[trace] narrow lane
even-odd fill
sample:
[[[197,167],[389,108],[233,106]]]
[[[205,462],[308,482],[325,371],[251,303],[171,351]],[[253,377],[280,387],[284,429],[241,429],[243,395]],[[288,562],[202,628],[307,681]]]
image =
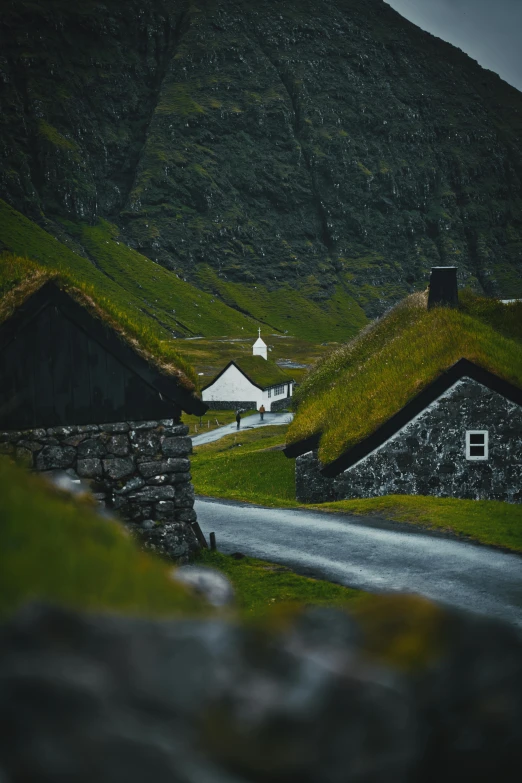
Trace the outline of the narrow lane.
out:
[[[502,618],[522,628],[522,557],[482,546],[407,529],[403,526],[377,519],[362,521],[357,517],[304,510],[273,509],[214,499],[198,498],[195,506],[201,528],[207,537],[213,530],[216,534],[218,549],[225,553],[237,552],[286,565],[298,572],[372,592],[408,592],[421,594],[430,599],[479,613]]]
[[[292,421],[294,414],[290,412],[283,413],[265,413],[263,422],[258,413],[242,418],[240,430],[256,429],[260,427],[289,424]],[[213,442],[227,435],[238,431],[236,422],[235,421],[227,425],[224,425],[214,430],[203,431],[199,434],[192,437],[193,446],[201,445]],[[216,418],[219,419],[219,411],[216,411]]]

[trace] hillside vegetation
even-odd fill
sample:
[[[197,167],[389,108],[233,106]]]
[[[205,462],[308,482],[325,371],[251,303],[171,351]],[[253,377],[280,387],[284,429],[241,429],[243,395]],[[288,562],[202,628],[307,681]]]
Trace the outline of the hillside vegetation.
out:
[[[275,330],[318,341],[344,340],[393,302],[425,286],[431,265],[457,264],[462,282],[491,294],[522,297],[522,95],[456,49],[407,22],[381,0],[140,0],[70,3],[60,0],[3,0],[0,24],[0,149],[0,197],[56,234],[74,236],[105,270],[119,264],[100,218],[117,227],[119,240],[134,249],[120,259],[153,312],[161,308],[159,272],[146,292],[143,280],[152,277],[137,251],[230,305],[272,325]],[[207,333],[193,315],[174,305],[177,332]],[[215,308],[216,323],[226,315]]]
[[[407,298],[346,345],[327,356],[308,376],[296,394],[297,414],[289,429],[288,442],[292,443],[321,432],[319,455],[322,463],[329,463],[341,455],[346,449],[367,437],[445,370],[464,357],[522,388],[522,343],[520,339],[520,325],[522,321],[522,302],[513,304],[490,303],[469,293],[462,296],[462,307],[457,310],[441,307],[427,311],[425,294],[416,294]]]

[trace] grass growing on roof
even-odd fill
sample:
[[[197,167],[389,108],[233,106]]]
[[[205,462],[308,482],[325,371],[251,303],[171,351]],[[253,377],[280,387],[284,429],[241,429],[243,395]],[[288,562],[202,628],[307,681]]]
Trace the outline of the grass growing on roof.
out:
[[[522,343],[515,337],[509,337],[496,330],[481,318],[478,306],[470,304],[467,311],[442,308],[426,309],[426,297],[421,293],[409,297],[352,341],[323,360],[307,378],[296,394],[299,404],[296,416],[289,429],[287,442],[296,442],[315,433],[322,433],[319,455],[323,463],[329,463],[338,457],[348,448],[363,440],[460,358],[464,357],[522,388]],[[509,319],[505,319],[503,328],[509,328]],[[498,305],[508,308],[512,305]]]
[[[136,614],[160,615],[201,611],[202,605],[168,577],[168,572],[172,566],[161,560],[140,552],[130,535],[115,523],[101,518],[94,513],[92,507],[50,486],[39,477],[31,476],[4,457],[0,457],[0,491],[2,510],[0,529],[0,616],[11,612],[27,600],[43,600],[87,610],[114,610]]]

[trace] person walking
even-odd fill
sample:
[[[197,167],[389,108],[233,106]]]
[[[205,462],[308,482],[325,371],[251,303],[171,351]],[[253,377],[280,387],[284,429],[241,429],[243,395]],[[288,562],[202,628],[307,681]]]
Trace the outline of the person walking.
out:
[[[260,418],[262,422],[264,418],[265,408],[263,404],[262,404],[259,409],[260,417]]]
[[[240,410],[237,410],[236,414],[237,430],[241,429],[240,428],[241,418],[241,414]]]

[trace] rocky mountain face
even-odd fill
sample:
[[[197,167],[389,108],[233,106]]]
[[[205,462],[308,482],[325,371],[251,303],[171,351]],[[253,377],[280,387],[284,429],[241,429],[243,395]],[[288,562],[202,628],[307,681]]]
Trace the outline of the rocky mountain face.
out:
[[[0,23],[0,196],[32,218],[94,222],[101,216],[114,222],[129,245],[202,287],[223,294],[229,283],[295,288],[315,300],[327,299],[340,287],[357,299],[368,315],[376,315],[389,302],[425,284],[431,265],[458,265],[462,281],[493,295],[522,296],[522,94],[451,46],[414,27],[380,0],[118,0],[83,0],[80,5],[57,0],[4,0]]]

